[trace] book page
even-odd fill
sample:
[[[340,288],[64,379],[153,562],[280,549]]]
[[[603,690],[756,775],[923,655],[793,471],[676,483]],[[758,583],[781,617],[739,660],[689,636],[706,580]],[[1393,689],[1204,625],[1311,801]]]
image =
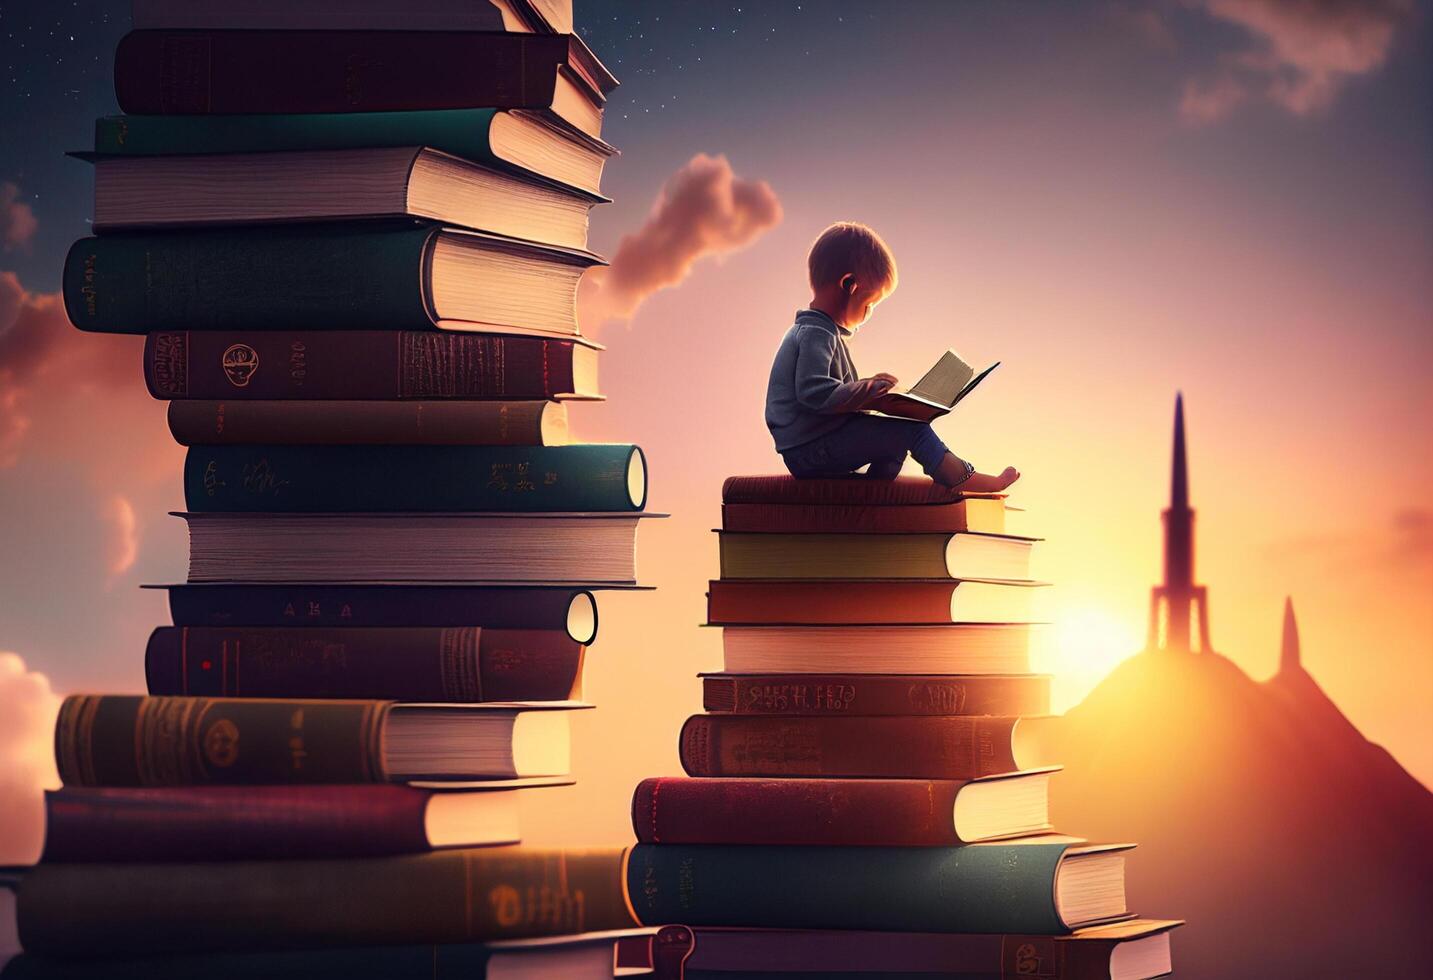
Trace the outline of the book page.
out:
[[[974,375],[974,369],[952,350],[947,350],[936,363],[908,392],[913,395],[949,407]]]

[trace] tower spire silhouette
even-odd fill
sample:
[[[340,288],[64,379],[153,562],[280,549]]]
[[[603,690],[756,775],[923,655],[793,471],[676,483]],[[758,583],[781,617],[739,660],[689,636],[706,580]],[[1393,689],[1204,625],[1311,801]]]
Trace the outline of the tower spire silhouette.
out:
[[[1171,476],[1170,504],[1162,513],[1164,532],[1164,581],[1151,590],[1150,616],[1146,646],[1147,650],[1191,651],[1191,612],[1194,605],[1198,606],[1199,649],[1207,652],[1210,648],[1206,587],[1194,584],[1194,511],[1189,506],[1188,478],[1182,394],[1177,392],[1175,406]],[[1164,613],[1161,631],[1161,608]]]
[[[1279,674],[1286,674],[1302,670],[1299,634],[1291,597],[1286,596],[1283,621]]]

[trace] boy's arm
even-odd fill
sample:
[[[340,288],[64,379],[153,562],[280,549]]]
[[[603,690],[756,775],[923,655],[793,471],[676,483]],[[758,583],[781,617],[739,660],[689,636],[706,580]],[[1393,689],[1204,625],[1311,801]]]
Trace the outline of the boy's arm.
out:
[[[800,339],[794,379],[797,399],[804,406],[818,413],[829,414],[858,411],[871,401],[889,391],[891,383],[877,377],[844,382],[830,373],[837,339],[824,331],[808,330]]]

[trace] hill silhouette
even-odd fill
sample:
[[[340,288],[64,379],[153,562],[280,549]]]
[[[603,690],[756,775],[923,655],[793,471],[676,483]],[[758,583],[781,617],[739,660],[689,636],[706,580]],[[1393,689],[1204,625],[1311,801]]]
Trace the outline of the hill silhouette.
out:
[[[1176,939],[1177,976],[1197,980],[1287,977],[1308,979],[1420,974],[1426,967],[1420,934],[1433,910],[1433,796],[1380,747],[1367,741],[1301,667],[1290,664],[1267,683],[1255,682],[1223,655],[1145,652],[1121,664],[1077,708],[1041,724],[1038,732],[1045,755],[1067,767],[1052,785],[1055,826],[1097,840],[1132,840],[1140,844],[1130,863],[1130,907],[1146,915],[1170,915],[1189,920]]]

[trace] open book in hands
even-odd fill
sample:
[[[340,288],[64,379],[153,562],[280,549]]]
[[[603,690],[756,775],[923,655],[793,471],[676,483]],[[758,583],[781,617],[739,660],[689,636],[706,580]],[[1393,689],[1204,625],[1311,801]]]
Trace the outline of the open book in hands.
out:
[[[867,404],[864,409],[885,415],[925,421],[930,421],[948,413],[980,383],[1000,362],[995,362],[977,375],[972,367],[953,351],[948,350],[924,376],[908,389],[890,391]]]

